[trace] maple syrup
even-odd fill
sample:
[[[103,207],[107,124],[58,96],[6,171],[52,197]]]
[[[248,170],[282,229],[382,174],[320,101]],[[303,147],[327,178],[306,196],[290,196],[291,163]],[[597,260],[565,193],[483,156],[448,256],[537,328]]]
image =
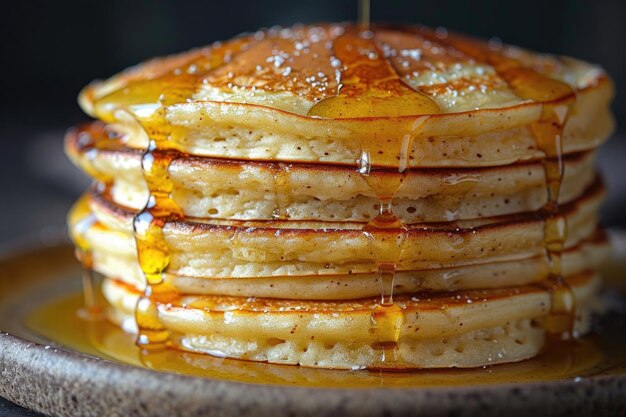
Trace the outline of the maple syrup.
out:
[[[164,282],[163,275],[169,265],[170,259],[169,249],[164,237],[163,227],[168,220],[182,217],[181,211],[171,198],[173,187],[168,171],[174,155],[163,148],[167,138],[162,138],[163,132],[145,129],[150,139],[141,161],[142,170],[149,192],[148,200],[144,208],[133,218],[133,228],[137,251],[137,259],[146,281],[146,287],[144,293],[138,300],[135,311],[135,317],[138,328],[137,344],[149,349],[166,347],[169,341],[169,333],[160,322],[158,315],[158,302],[164,302],[170,297],[175,296],[175,291]]]
[[[561,334],[565,337],[577,337],[574,333],[574,326],[576,310],[576,302],[575,295],[562,276],[562,254],[567,236],[567,222],[565,216],[559,211],[559,198],[563,175],[563,130],[570,106],[566,104],[555,105],[549,104],[544,105],[541,120],[531,125],[539,146],[546,156],[542,161],[546,179],[547,202],[543,209],[544,229],[544,241],[549,267],[548,278],[541,284],[551,292],[552,296],[551,315],[546,325],[549,330]]]
[[[169,174],[169,168],[173,160],[184,156],[170,139],[171,135],[171,127],[166,118],[166,108],[171,105],[186,102],[191,98],[195,88],[206,71],[223,63],[230,53],[230,46],[218,46],[213,48],[209,54],[200,53],[194,56],[192,62],[179,62],[180,66],[169,70],[154,79],[133,83],[126,87],[96,100],[95,104],[113,121],[117,119],[135,120],[138,126],[145,134],[147,141],[141,160],[142,171],[149,193],[145,207],[133,218],[133,227],[137,251],[137,259],[146,281],[145,291],[138,301],[135,311],[135,316],[138,328],[137,344],[146,349],[159,349],[169,346],[169,334],[158,318],[158,304],[167,302],[177,296],[175,289],[162,279],[170,261],[169,248],[164,236],[163,227],[169,221],[183,218],[182,211],[172,198],[173,184]],[[242,42],[233,42],[240,47]]]
[[[387,141],[400,146],[389,148],[385,151],[378,151],[376,140],[365,141],[355,168],[378,198],[378,214],[361,230],[369,242],[377,263],[378,276],[381,283],[380,303],[374,307],[371,317],[371,332],[376,340],[372,347],[381,352],[380,362],[395,362],[396,349],[403,321],[403,313],[401,308],[393,302],[394,277],[409,230],[394,212],[393,199],[409,172],[409,157],[414,138],[419,135],[420,129],[427,116],[417,117],[411,128],[399,138]],[[351,30],[337,37],[333,43],[333,52],[340,65],[340,89],[337,95],[320,101],[310,109],[309,115],[328,118],[348,118],[432,114],[441,113],[438,105],[428,97],[405,84],[385,58],[369,30],[369,20],[366,25],[362,20],[359,29]],[[387,164],[390,157],[383,152],[388,152],[396,161],[396,174],[381,172],[380,167]],[[370,6],[368,1],[360,3],[362,8]]]
[[[423,27],[418,33],[430,40],[455,49],[480,62],[484,62],[492,66],[496,72],[520,98],[543,103],[540,119],[530,125],[538,148],[544,155],[542,160],[545,176],[547,201],[540,215],[544,223],[544,245],[549,268],[548,277],[539,285],[552,293],[551,312],[546,328],[567,338],[574,336],[573,332],[576,312],[575,294],[562,276],[562,254],[567,236],[567,224],[565,216],[559,211],[559,197],[564,174],[563,153],[563,137],[566,121],[576,98],[575,93],[569,85],[524,66],[518,61],[501,52],[502,44],[485,45],[470,41],[460,36],[452,35],[438,36],[429,29]]]
[[[103,123],[99,121],[88,122],[68,131],[66,138],[66,142],[75,138],[74,142],[79,153],[84,155],[89,159],[93,160],[101,150],[124,150],[123,137]],[[96,168],[95,164],[81,164],[81,168],[97,183],[107,184],[111,180]]]
[[[242,48],[247,43],[243,38],[223,44],[216,44],[209,48],[197,51],[189,57],[175,60],[173,66],[165,66],[159,70],[154,69],[153,77],[147,80],[132,82],[125,87],[100,97],[93,97],[94,107],[103,121],[114,124],[119,120],[134,121],[140,131],[144,133],[147,139],[141,162],[142,171],[150,194],[144,207],[134,218],[133,225],[137,250],[137,259],[146,280],[146,289],[138,301],[136,311],[136,320],[139,329],[137,343],[148,350],[166,347],[169,342],[169,334],[159,321],[157,306],[158,302],[164,302],[176,296],[174,289],[165,282],[162,276],[169,264],[170,258],[169,249],[163,233],[163,227],[168,221],[182,218],[182,212],[171,197],[173,186],[169,176],[169,166],[174,159],[183,156],[170,139],[171,127],[166,118],[166,107],[190,100],[195,89],[207,72],[228,60],[233,52]],[[103,142],[97,139],[103,135],[93,135],[87,145],[97,149]],[[98,179],[97,172],[90,172]]]
[[[129,89],[123,90],[121,94],[137,99],[137,94],[143,101],[139,109],[119,98],[114,99],[108,96],[105,100],[120,101],[118,112],[123,112],[135,119],[148,138],[146,147],[141,157],[141,168],[149,193],[145,207],[133,218],[133,228],[137,251],[137,259],[146,281],[145,291],[138,301],[135,312],[138,329],[137,344],[147,349],[162,348],[168,346],[169,334],[158,318],[158,302],[165,302],[176,295],[174,289],[165,283],[162,276],[169,264],[170,258],[169,249],[164,237],[163,227],[167,221],[182,218],[182,212],[172,199],[173,184],[169,175],[169,167],[172,161],[181,155],[170,144],[168,125],[165,118],[165,106],[185,100],[191,94],[194,78],[186,74],[170,74],[164,77],[176,78],[164,89],[158,90],[149,82],[137,85]]]

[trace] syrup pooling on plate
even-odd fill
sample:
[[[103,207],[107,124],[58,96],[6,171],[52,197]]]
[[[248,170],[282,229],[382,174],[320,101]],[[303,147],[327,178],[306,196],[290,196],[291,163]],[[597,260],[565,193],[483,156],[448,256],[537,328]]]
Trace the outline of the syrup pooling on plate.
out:
[[[276,384],[292,386],[331,387],[384,387],[407,388],[441,386],[466,386],[474,384],[488,384],[534,382],[592,377],[614,369],[623,369],[626,353],[623,326],[618,319],[609,321],[603,334],[572,341],[555,340],[537,357],[526,361],[474,369],[425,370],[418,372],[351,372],[288,366],[279,366],[263,363],[219,358],[169,349],[152,351],[142,355],[133,341],[133,336],[125,332],[119,327],[105,320],[85,321],[78,319],[75,312],[82,304],[81,294],[71,294],[65,297],[38,305],[26,318],[24,328],[70,349],[119,363],[124,363],[160,371],[216,379],[258,384]]]
[[[544,243],[550,271],[546,279],[541,285],[552,293],[550,330],[562,334],[566,337],[571,336],[576,314],[575,295],[562,276],[561,260],[567,233],[566,219],[559,211],[559,199],[563,176],[563,135],[566,121],[576,97],[571,87],[565,83],[524,66],[518,61],[506,55],[502,49],[501,44],[487,45],[469,40],[461,36],[437,33],[427,28],[421,28],[418,33],[428,39],[458,50],[478,61],[491,65],[497,73],[520,98],[543,103],[541,118],[530,125],[535,138],[537,146],[544,154],[543,163],[546,184],[547,202],[542,212],[544,223]]]
[[[381,290],[380,302],[373,308],[370,332],[375,335],[376,342],[373,347],[381,351],[381,362],[393,362],[403,320],[403,310],[393,302],[394,275],[409,230],[393,211],[393,199],[408,173],[408,161],[414,138],[419,135],[420,129],[427,116],[417,118],[408,131],[396,138],[373,137],[362,144],[361,156],[357,162],[357,170],[378,199],[378,215],[361,229],[369,242],[376,258]],[[309,115],[328,118],[339,118],[372,117],[430,114],[441,113],[438,105],[429,98],[406,85],[384,57],[374,38],[374,32],[353,29],[337,37],[333,43],[334,60],[340,71],[339,83],[340,87],[337,95],[320,101],[310,109]],[[388,165],[390,161],[398,170],[394,173],[384,172],[378,167]],[[380,150],[380,142],[390,143],[386,151]]]

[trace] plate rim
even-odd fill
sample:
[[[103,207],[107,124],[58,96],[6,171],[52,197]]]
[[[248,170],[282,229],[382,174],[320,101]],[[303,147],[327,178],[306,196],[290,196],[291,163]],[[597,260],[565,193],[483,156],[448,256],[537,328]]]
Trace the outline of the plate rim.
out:
[[[61,415],[75,415],[84,413],[88,410],[96,416],[114,410],[122,415],[155,415],[160,412],[149,404],[154,401],[154,390],[160,386],[166,386],[171,406],[187,415],[200,415],[211,414],[219,409],[221,415],[250,415],[241,410],[255,410],[255,415],[332,416],[341,409],[343,415],[377,416],[384,415],[405,415],[409,412],[427,416],[447,415],[470,410],[480,410],[486,415],[503,410],[511,403],[526,404],[525,413],[536,408],[542,414],[570,414],[572,409],[581,414],[584,410],[597,412],[599,407],[606,411],[626,410],[626,375],[601,375],[584,378],[577,382],[571,379],[544,382],[512,383],[463,387],[401,388],[378,387],[366,388],[326,388],[257,384],[197,377],[150,370],[100,359],[84,354],[43,345],[4,332],[0,334],[0,395],[24,407],[48,414]],[[129,396],[128,387],[141,383],[144,389],[137,389]],[[57,385],[56,395],[48,395],[51,382]],[[100,402],[82,403],[90,398],[101,398]],[[121,400],[115,406],[112,397]],[[108,392],[103,400],[102,392]]]

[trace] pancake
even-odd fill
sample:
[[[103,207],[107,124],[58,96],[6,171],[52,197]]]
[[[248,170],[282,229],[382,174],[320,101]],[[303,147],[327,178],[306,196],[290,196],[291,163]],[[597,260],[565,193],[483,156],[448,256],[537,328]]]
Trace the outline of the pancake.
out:
[[[183,294],[242,296],[269,298],[313,300],[345,300],[376,296],[380,294],[381,283],[378,273],[301,275],[261,277],[206,277],[177,275],[173,273],[166,273],[163,278],[166,285]],[[425,292],[512,287],[537,283],[544,279],[550,269],[545,255],[530,258],[437,269],[397,271],[394,280],[394,294],[413,294]],[[563,253],[563,275],[567,277],[598,269],[609,257],[609,247],[602,233],[597,234]],[[146,288],[145,279],[135,257],[116,254],[106,250],[104,245],[93,246],[93,269],[106,276],[112,276],[142,291]]]
[[[410,132],[407,166],[492,166],[545,157],[530,126],[542,118],[542,103],[570,102],[576,96],[563,133],[563,153],[569,153],[598,147],[613,130],[613,120],[608,107],[612,94],[612,84],[600,68],[580,61],[520,53],[513,59],[505,51],[490,51],[486,42],[461,40],[451,37],[438,40],[418,29],[376,27],[364,45],[346,56],[343,63],[338,57],[337,42],[363,42],[348,25],[327,25],[261,32],[141,65],[103,82],[92,83],[81,93],[80,104],[88,114],[115,125],[124,132],[127,146],[145,150],[148,143],[147,125],[152,126],[156,112],[162,116],[155,130],[167,123],[168,145],[190,154],[226,158],[280,161],[301,161],[355,165],[364,149],[377,156],[375,165],[397,166],[398,150]],[[377,101],[377,115],[370,117],[357,116],[321,117],[310,113],[316,104],[337,94],[348,83],[349,59],[369,59],[369,64],[385,66],[421,94],[436,102],[437,111],[417,112],[409,107],[406,114],[397,106],[389,116],[377,117],[385,100]],[[521,66],[519,81],[494,65],[494,55],[514,69]],[[521,90],[519,84],[531,89],[537,84],[538,92]],[[483,56],[467,51],[467,42]]]
[[[163,226],[164,239],[169,248],[170,264],[168,271],[187,276],[210,277],[248,277],[294,275],[324,275],[368,273],[376,273],[376,258],[371,242],[362,232],[360,224],[346,223],[273,221],[268,222],[206,221],[170,221]],[[440,268],[528,258],[545,253],[544,222],[537,214],[499,217],[488,219],[460,221],[451,226],[447,224],[415,225],[410,229],[397,264],[397,271]],[[83,205],[88,204],[98,222],[84,232],[86,238],[94,248],[128,258],[136,258],[136,250],[132,230],[132,222],[135,212],[113,203],[103,195],[94,191],[76,209],[76,215],[69,221],[72,228],[89,214]],[[602,187],[596,183],[587,194],[563,209],[571,230],[565,243],[566,248],[572,247],[595,232],[597,223],[596,212],[603,195]]]
[[[395,368],[470,367],[523,360],[536,355],[544,343],[546,319],[550,309],[550,295],[546,290],[533,286],[504,290],[493,290],[441,293],[418,297],[403,296],[396,299],[402,314],[396,323],[400,333],[394,361],[381,360],[381,351],[372,347],[378,339],[376,323],[376,299],[347,302],[315,302],[211,296],[185,296],[158,306],[160,320],[175,335],[176,347],[186,350],[257,361],[318,367],[355,369],[391,367]],[[112,319],[131,332],[134,327],[133,313],[139,294],[117,280],[107,279],[103,287],[105,295],[113,307],[110,313]],[[599,286],[599,278],[593,274],[584,274],[567,279],[576,295],[577,309],[576,331],[584,332],[588,330],[590,313],[595,307],[594,298]]]
[[[173,184],[172,198],[185,216],[197,218],[213,218],[251,220],[272,220],[280,213],[290,220],[351,221],[366,222],[377,216],[378,198],[363,178],[351,167],[305,164],[283,164],[239,161],[185,156],[181,155],[170,163],[168,173]],[[545,174],[541,160],[495,168],[411,170],[406,176],[401,187],[395,192],[395,211],[404,223],[439,222],[497,216],[538,210],[547,203]],[[66,151],[78,166],[110,185],[111,197],[116,204],[135,209],[142,209],[148,197],[148,189],[141,170],[141,152],[116,143],[119,138],[102,124],[95,123],[69,132],[66,138]],[[582,195],[595,179],[594,154],[590,152],[570,155],[564,159],[564,174],[560,194],[560,203],[567,203]],[[385,174],[389,176],[399,175],[390,169]]]

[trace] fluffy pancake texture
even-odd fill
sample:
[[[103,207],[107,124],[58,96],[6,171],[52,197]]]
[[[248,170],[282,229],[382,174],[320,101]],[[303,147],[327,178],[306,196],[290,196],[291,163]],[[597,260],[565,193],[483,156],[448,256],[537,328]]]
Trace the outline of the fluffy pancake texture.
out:
[[[280,164],[182,156],[171,163],[168,173],[175,186],[172,198],[187,216],[197,218],[256,220],[270,220],[277,211],[283,211],[286,218],[294,220],[349,221],[367,222],[377,215],[378,198],[364,179],[351,167],[305,164]],[[439,222],[497,216],[538,210],[546,204],[546,186],[543,166],[540,161],[492,168],[453,169],[449,168],[409,172],[395,195],[396,213],[406,223]],[[110,182],[111,198],[118,204],[135,209],[142,209],[148,197],[148,188],[141,172],[141,153],[127,148],[104,147],[96,150],[80,143],[81,134],[106,135],[106,128],[100,123],[72,131],[67,136],[66,149],[76,164]],[[595,179],[594,154],[589,152],[570,155],[564,160],[564,176],[560,194],[560,203],[567,203],[580,196]],[[393,176],[398,174],[389,168],[383,175]]]
[[[260,361],[318,367],[357,369],[367,366],[400,368],[469,367],[522,360],[536,355],[543,345],[544,335],[541,323],[549,311],[550,295],[538,288],[530,287],[518,287],[514,289],[460,292],[396,298],[396,303],[401,306],[403,316],[395,361],[391,362],[380,361],[380,354],[372,348],[377,336],[369,330],[372,312],[376,307],[376,301],[358,300],[350,302],[315,302],[272,300],[259,300],[252,298],[197,296],[183,297],[178,304],[164,304],[159,307],[164,325],[177,335],[176,343],[180,348],[196,352]],[[568,279],[577,297],[576,331],[583,333],[588,330],[590,313],[596,308],[595,294],[599,285],[598,276],[583,274]],[[110,318],[132,331],[134,322],[132,314],[138,295],[133,289],[109,278],[104,285],[104,293],[116,309]]]
[[[67,221],[82,260],[102,276],[108,319],[137,334],[140,345],[154,336],[160,345],[199,353],[275,363],[338,369],[475,367],[522,360],[538,355],[550,333],[578,335],[588,332],[591,313],[598,311],[599,269],[610,251],[596,214],[605,192],[594,166],[596,150],[609,136],[615,124],[609,108],[614,86],[601,68],[572,58],[544,55],[429,28],[325,24],[263,30],[173,56],[154,59],[87,86],[79,95],[80,106],[98,120],[69,130],[64,147],[71,160],[94,179],[94,184],[73,207]]]
[[[168,222],[162,227],[171,258],[169,270],[185,276],[212,277],[248,277],[294,275],[322,275],[376,273],[376,258],[370,240],[361,231],[361,225],[348,223],[274,221],[270,222],[207,221],[202,222],[188,220]],[[545,220],[532,214],[458,222],[451,228],[449,224],[417,225],[410,229],[398,261],[397,270],[433,269],[493,262],[514,261],[543,254],[545,249],[543,239]],[[132,232],[132,220],[135,212],[113,204],[106,197],[94,191],[85,202],[98,221],[84,233],[92,248],[130,259],[136,258],[136,250]],[[583,198],[567,206],[566,218],[572,229],[565,243],[566,248],[573,247],[593,234],[597,226],[596,212],[604,193],[598,184]],[[69,225],[82,224],[81,216],[77,214]],[[77,208],[78,214],[88,210]]]

